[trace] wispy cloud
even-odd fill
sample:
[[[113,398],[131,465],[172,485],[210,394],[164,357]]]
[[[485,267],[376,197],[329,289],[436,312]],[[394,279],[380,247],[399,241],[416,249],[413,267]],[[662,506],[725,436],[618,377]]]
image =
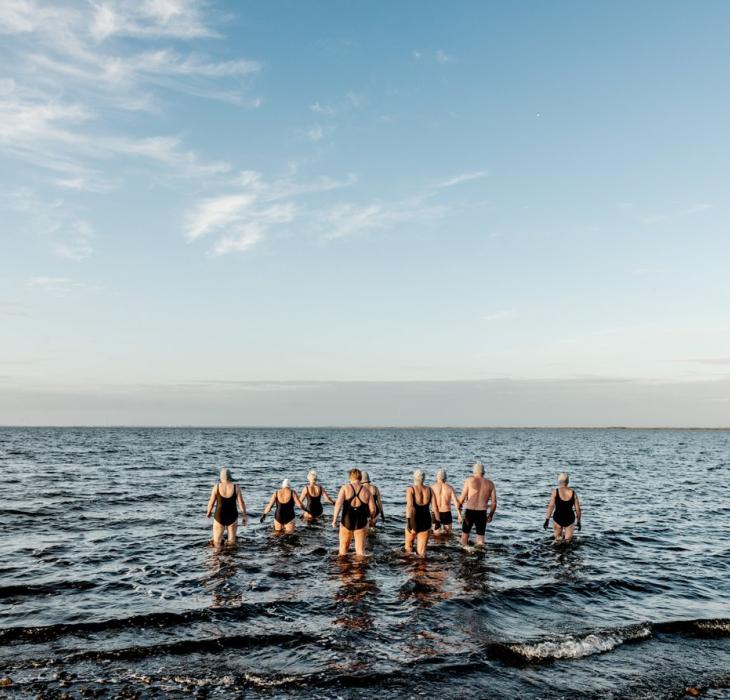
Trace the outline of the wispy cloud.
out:
[[[463,173],[443,181],[437,184],[436,187],[441,188],[446,188],[455,186],[471,180],[480,179],[488,176],[489,172],[485,169],[480,171]]]
[[[364,204],[356,203],[341,203],[318,212],[316,219],[323,238],[331,240],[388,229],[396,224],[434,219],[443,215],[444,207],[436,205],[428,205],[423,198],[417,197],[411,199],[396,201],[376,201]]]
[[[305,131],[307,138],[311,141],[316,142],[322,140],[324,136],[324,130],[322,126],[318,124],[314,124]]]
[[[414,49],[411,53],[412,60],[416,62],[425,62],[436,63],[442,65],[455,62],[456,60],[454,56],[448,53],[444,49],[428,50]]]
[[[82,283],[77,282],[70,278],[66,277],[34,276],[27,280],[26,285],[31,288],[36,288],[51,292],[64,294],[75,288],[81,288],[86,286]]]
[[[159,97],[173,91],[255,107],[261,104],[261,99],[247,97],[251,78],[261,70],[259,61],[234,56],[215,61],[201,54],[181,52],[180,42],[195,38],[219,36],[206,20],[210,8],[201,0],[147,0],[137,3],[109,1],[65,4],[35,0],[14,0],[0,4],[0,32],[5,35],[0,55],[6,71],[12,71],[13,78],[0,78],[0,154],[55,172],[54,184],[70,191],[104,192],[118,185],[118,178],[105,175],[111,162],[141,157],[168,169],[170,175],[199,177],[226,171],[228,166],[219,162],[206,163],[176,135],[140,135],[140,128],[130,129],[128,117],[121,124],[114,115],[143,110],[160,110]]]
[[[304,182],[288,177],[267,181],[260,172],[244,171],[238,176],[237,190],[199,201],[187,215],[184,226],[186,237],[191,241],[210,235],[218,236],[210,252],[214,255],[248,251],[261,242],[272,229],[293,222],[300,212],[300,208],[295,201],[299,197],[327,192],[354,184],[357,178],[352,174],[341,180],[321,176]],[[311,216],[306,208],[301,216]]]
[[[62,198],[44,200],[27,187],[10,192],[0,197],[0,209],[22,214],[32,233],[47,239],[52,249],[61,257],[71,260],[80,261],[92,255],[93,251],[92,245],[95,234],[93,225],[80,215],[77,207],[68,203]]]
[[[482,320],[489,322],[493,322],[507,320],[512,318],[515,316],[515,312],[512,310],[499,310],[486,315],[482,317]]]
[[[362,108],[367,105],[368,99],[366,93],[350,90],[341,98],[331,102],[324,102],[316,101],[309,106],[310,111],[323,117],[335,117],[341,114]]]
[[[639,217],[642,224],[649,225],[653,225],[670,222],[683,217],[694,216],[708,211],[712,209],[712,205],[707,203],[699,203],[685,207],[682,209],[669,212],[659,213],[653,213]]]

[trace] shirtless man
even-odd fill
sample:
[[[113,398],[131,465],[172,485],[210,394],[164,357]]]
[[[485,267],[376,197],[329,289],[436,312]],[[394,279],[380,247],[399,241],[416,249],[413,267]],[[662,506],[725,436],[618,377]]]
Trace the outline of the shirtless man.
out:
[[[473,465],[473,476],[466,479],[461,495],[457,501],[459,510],[466,502],[466,512],[463,518],[461,541],[462,546],[467,546],[472,527],[476,527],[476,543],[479,547],[484,545],[484,536],[487,523],[491,522],[497,507],[497,497],[495,485],[492,481],[484,478],[484,466],[480,460]],[[491,500],[491,509],[487,515],[487,506]]]
[[[452,501],[457,508],[458,520],[460,524],[462,519],[457,497],[453,488],[446,480],[446,473],[444,469],[439,469],[436,474],[436,483],[431,487],[436,501],[436,509],[438,516],[433,525],[433,530],[434,534],[442,534],[447,535],[451,533],[453,520],[451,507]]]

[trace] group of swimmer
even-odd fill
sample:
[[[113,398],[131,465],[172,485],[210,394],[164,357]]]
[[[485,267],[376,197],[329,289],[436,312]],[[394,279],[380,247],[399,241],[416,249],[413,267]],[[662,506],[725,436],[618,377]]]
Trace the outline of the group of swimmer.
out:
[[[405,552],[412,552],[414,545],[419,556],[424,557],[431,536],[449,535],[452,529],[454,505],[461,528],[461,544],[467,547],[472,527],[476,532],[476,546],[483,546],[486,527],[493,519],[497,506],[497,496],[495,484],[484,476],[485,470],[481,460],[473,464],[472,475],[465,480],[461,494],[457,496],[443,469],[437,470],[435,483],[430,486],[424,483],[424,472],[419,469],[413,472],[413,484],[407,487],[405,497]],[[356,555],[365,555],[366,535],[376,527],[378,516],[385,523],[385,515],[380,490],[371,482],[367,472],[354,467],[348,472],[349,482],[340,488],[337,499],[333,500],[318,480],[316,470],[309,471],[307,484],[298,495],[292,488],[289,479],[284,479],[280,488],[273,493],[260,518],[261,523],[274,508],[274,528],[276,532],[291,533],[295,528],[295,507],[301,510],[304,521],[313,522],[324,514],[322,499],[333,505],[332,528],[337,528],[339,517],[339,555],[346,555],[354,541]],[[247,525],[247,511],[240,486],[233,482],[230,470],[223,468],[220,473],[220,482],[213,487],[207,507],[207,518],[214,514],[213,533],[213,546],[220,547],[226,534],[228,544],[235,544],[239,507],[243,526]],[[581,508],[577,493],[568,486],[569,474],[561,473],[551,494],[543,527],[548,528],[552,517],[555,540],[571,540],[575,529],[581,530]]]

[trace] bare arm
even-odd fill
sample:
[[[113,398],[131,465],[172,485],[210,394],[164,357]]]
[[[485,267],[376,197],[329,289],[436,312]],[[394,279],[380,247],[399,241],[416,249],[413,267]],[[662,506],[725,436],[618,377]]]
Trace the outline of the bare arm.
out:
[[[337,500],[334,506],[332,525],[333,528],[336,528],[337,524],[337,520],[341,510],[344,500],[345,490],[345,486],[342,486],[340,489]]]
[[[411,516],[413,508],[414,491],[412,487],[408,487],[406,490],[406,507],[405,511],[406,519],[406,527],[412,531],[411,524]]]
[[[307,494],[307,486],[303,487],[303,488],[299,497],[302,502],[303,502]]]
[[[242,522],[244,526],[247,524],[247,514],[245,502],[243,498],[242,490],[241,490],[240,486],[236,486],[237,495],[237,499],[239,507],[242,513]]]
[[[579,522],[581,521],[581,517],[582,513],[580,504],[578,496],[576,492],[574,490],[575,504],[574,502],[577,521]]]
[[[468,480],[469,479],[465,480],[461,495],[456,501],[458,510],[461,511],[463,504],[467,498],[468,492]]]
[[[302,502],[298,496],[295,491],[292,490],[292,496],[294,500],[295,504],[300,510],[308,512],[308,509],[304,507],[304,506]]]
[[[497,508],[497,496],[496,487],[492,483],[492,488],[490,496],[491,503],[491,507],[490,512],[488,516],[488,522],[492,522],[491,521]]]
[[[551,496],[546,512],[546,520],[550,518],[554,510],[555,506],[555,500],[556,490],[552,490]]]
[[[335,501],[331,498],[324,488],[325,487],[321,487],[322,495],[330,504],[335,505]]]
[[[217,489],[217,485],[212,488],[211,493],[207,507],[206,518],[210,518],[211,516],[213,507],[216,501]]]
[[[450,497],[447,501],[449,508],[452,500],[457,510],[457,514],[458,522],[462,522],[461,506],[455,492],[455,491],[452,487],[451,490]]]
[[[429,489],[431,492],[431,497],[430,501],[432,516],[435,522],[440,522],[440,516],[437,499],[433,490],[430,486]]]
[[[380,512],[381,520],[385,523],[385,517],[383,504],[381,495],[380,491],[378,487],[376,487],[376,492],[377,504],[379,508]]]
[[[262,517],[269,513],[273,506],[276,500],[277,492],[274,492],[271,497],[270,500],[264,510],[262,514]]]
[[[370,497],[368,502],[369,512],[369,516],[372,524],[375,519],[377,511],[376,506],[376,496],[370,491]]]

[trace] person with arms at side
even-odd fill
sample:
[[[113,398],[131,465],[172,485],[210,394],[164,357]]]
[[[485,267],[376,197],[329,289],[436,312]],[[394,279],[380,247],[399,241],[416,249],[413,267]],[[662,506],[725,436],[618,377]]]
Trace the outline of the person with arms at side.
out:
[[[369,475],[367,471],[362,471],[362,483],[370,492],[373,497],[376,510],[375,515],[370,522],[370,527],[374,528],[377,522],[378,514],[380,516],[384,524],[385,518],[381,495],[379,488],[373,483],[371,483]]]
[[[562,473],[558,475],[558,487],[553,490],[548,506],[543,527],[547,530],[552,515],[554,535],[555,540],[571,541],[575,529],[581,530],[581,509],[578,496],[574,489],[568,488],[569,478],[568,473]]]
[[[461,514],[455,492],[453,488],[447,481],[446,473],[444,469],[439,469],[436,474],[436,482],[431,488],[433,492],[436,504],[437,517],[434,522],[433,527],[433,531],[435,535],[447,535],[451,533],[453,520],[452,515],[452,502],[456,506],[458,519],[461,524]]]
[[[461,545],[466,546],[469,542],[469,536],[473,526],[476,531],[476,546],[483,546],[486,526],[492,520],[497,507],[497,500],[496,487],[492,481],[484,477],[484,464],[480,461],[476,461],[473,466],[473,475],[465,480],[462,492],[457,502],[459,510],[466,504],[466,511],[463,516],[462,526]],[[487,510],[490,503],[491,505],[489,515]]]
[[[348,554],[352,540],[354,539],[356,555],[363,556],[365,552],[365,542],[369,524],[375,515],[375,506],[374,499],[369,489],[365,488],[361,482],[362,474],[359,469],[355,468],[349,470],[349,483],[341,487],[334,508],[332,527],[336,529],[338,516],[342,514],[339,530],[339,556]]]
[[[242,515],[242,527],[247,525],[247,514],[242,492],[239,485],[234,483],[229,469],[222,468],[219,476],[220,482],[212,488],[208,504],[206,517],[210,518],[215,505],[215,511],[213,527],[213,543],[217,548],[221,545],[224,534],[227,529],[227,544],[232,545],[236,542],[238,511],[236,505],[240,508]]]
[[[266,516],[276,504],[276,508],[274,518],[274,528],[277,533],[283,531],[288,534],[294,532],[295,528],[295,518],[294,505],[306,513],[306,509],[301,502],[295,491],[291,489],[290,483],[289,479],[283,479],[281,488],[276,491],[272,494],[271,498],[263,512],[261,518],[262,523]]]
[[[303,518],[307,521],[313,521],[319,518],[323,513],[323,508],[321,500],[324,497],[330,504],[334,505],[335,501],[329,496],[324,487],[318,484],[318,478],[316,470],[312,469],[307,475],[308,483],[302,490],[300,497],[301,502],[306,503],[307,511],[303,514]]]
[[[432,524],[431,510],[435,518],[437,517],[436,500],[430,486],[424,484],[424,474],[422,470],[418,469],[413,472],[413,484],[406,489],[406,508],[405,551],[409,553],[413,551],[413,544],[416,543],[416,549],[418,556],[425,557]]]

